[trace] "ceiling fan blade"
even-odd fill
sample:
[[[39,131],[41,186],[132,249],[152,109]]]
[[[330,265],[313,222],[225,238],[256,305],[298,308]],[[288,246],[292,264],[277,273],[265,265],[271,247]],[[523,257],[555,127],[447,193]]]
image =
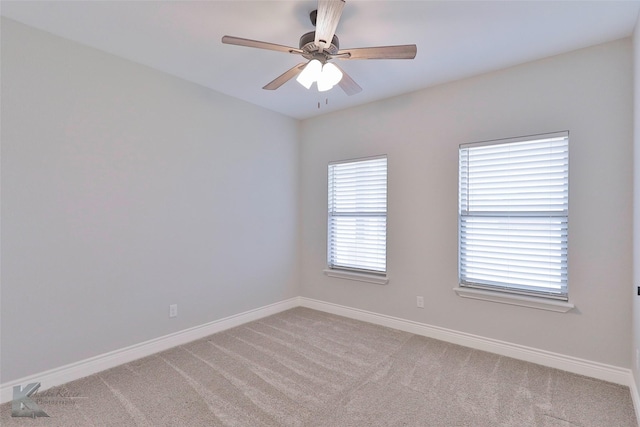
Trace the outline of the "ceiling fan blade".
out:
[[[334,57],[341,59],[414,59],[417,53],[417,47],[414,43],[410,45],[387,46],[377,47],[373,47],[359,48],[339,50]]]
[[[362,89],[343,69],[334,63],[343,74],[342,78],[338,84],[348,96],[356,94],[362,91]]]
[[[318,6],[316,19],[315,44],[322,49],[329,48],[339,22],[345,4],[345,0],[318,0]]]
[[[303,70],[307,63],[301,63],[288,70],[284,73],[263,87],[263,89],[268,90],[273,90],[277,89],[285,83],[291,79],[295,77]]]
[[[304,52],[299,49],[282,45],[248,39],[236,37],[226,35],[222,37],[222,43],[227,44],[250,47],[270,50],[283,52],[288,53],[301,54]]]

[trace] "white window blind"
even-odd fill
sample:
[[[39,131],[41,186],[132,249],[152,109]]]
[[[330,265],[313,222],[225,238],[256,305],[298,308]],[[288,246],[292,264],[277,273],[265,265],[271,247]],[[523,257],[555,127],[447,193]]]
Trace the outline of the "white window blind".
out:
[[[353,161],[330,163],[328,167],[328,267],[334,269],[342,269],[381,274],[386,274],[386,228],[387,206],[387,158],[384,156]]]
[[[504,291],[567,300],[568,168],[568,132],[482,143],[460,145],[459,152],[459,265],[460,285],[464,286]]]

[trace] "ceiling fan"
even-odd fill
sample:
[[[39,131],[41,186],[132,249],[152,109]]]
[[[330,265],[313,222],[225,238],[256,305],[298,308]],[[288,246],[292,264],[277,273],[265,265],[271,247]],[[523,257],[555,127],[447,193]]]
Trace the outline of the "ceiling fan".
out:
[[[318,0],[318,9],[311,12],[310,17],[312,23],[316,29],[301,36],[298,48],[226,35],[222,37],[222,43],[270,50],[300,55],[309,61],[297,65],[288,70],[263,87],[267,90],[275,90],[291,79],[296,77],[298,82],[309,89],[315,81],[319,91],[325,91],[330,89],[337,83],[347,95],[353,95],[363,90],[342,68],[329,61],[337,59],[414,59],[418,50],[415,44],[406,45],[371,47],[347,49],[339,49],[339,39],[335,34],[346,0]]]

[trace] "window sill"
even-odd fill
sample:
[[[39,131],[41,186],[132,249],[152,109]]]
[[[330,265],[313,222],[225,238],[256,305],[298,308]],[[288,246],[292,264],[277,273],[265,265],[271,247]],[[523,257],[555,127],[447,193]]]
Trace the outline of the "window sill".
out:
[[[382,285],[386,285],[389,280],[387,276],[374,275],[372,274],[358,273],[349,271],[341,270],[326,269],[323,270],[324,274],[330,277],[333,277],[351,280],[366,282]]]
[[[568,302],[526,296],[509,294],[478,289],[459,287],[453,289],[457,295],[461,297],[513,305],[526,307],[556,312],[565,313],[576,307],[572,304]]]

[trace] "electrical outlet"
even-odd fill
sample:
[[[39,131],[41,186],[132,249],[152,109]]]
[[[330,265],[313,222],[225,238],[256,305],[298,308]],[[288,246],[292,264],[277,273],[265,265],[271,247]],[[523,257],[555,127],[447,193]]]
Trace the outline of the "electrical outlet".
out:
[[[418,309],[419,308],[424,308],[424,300],[423,296],[417,296],[417,300],[416,300]]]
[[[169,316],[170,318],[177,317],[178,313],[178,311],[177,304],[173,304],[169,306]]]

